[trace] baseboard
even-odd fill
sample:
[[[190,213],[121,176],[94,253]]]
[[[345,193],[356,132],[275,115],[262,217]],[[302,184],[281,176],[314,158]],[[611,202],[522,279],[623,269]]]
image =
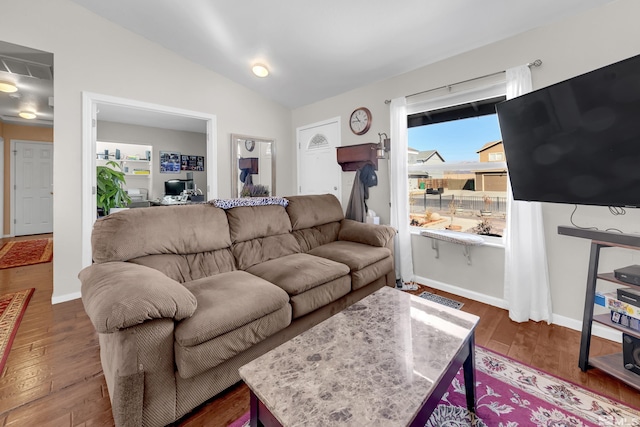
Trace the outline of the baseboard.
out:
[[[53,296],[51,302],[52,300],[52,305],[69,301],[81,298],[81,292],[74,292],[76,293],[72,293],[58,296]]]
[[[505,309],[507,309],[507,304],[506,300],[480,293],[467,289],[418,276],[415,276],[414,280],[421,284],[443,291],[447,292],[487,304],[493,306]]]
[[[622,333],[618,331],[593,322],[592,325],[592,335],[593,335],[616,342],[622,343]],[[553,314],[553,324],[569,328],[581,332],[582,330],[582,321],[555,314]]]
[[[436,289],[484,303],[493,306],[504,309],[508,309],[508,305],[506,300],[480,293],[456,286],[444,283],[418,276],[414,279],[419,283]],[[622,333],[593,322],[592,333],[593,335],[616,342],[622,342]],[[581,332],[582,330],[582,321],[577,320],[564,316],[553,313],[552,323],[561,326]]]

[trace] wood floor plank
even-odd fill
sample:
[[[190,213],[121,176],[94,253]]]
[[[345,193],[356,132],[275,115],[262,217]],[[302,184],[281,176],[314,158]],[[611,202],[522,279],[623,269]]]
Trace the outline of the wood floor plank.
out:
[[[32,287],[36,289],[17,334],[5,368],[0,376],[0,426],[69,426],[78,427],[113,426],[113,421],[106,383],[101,369],[97,335],[86,314],[80,299],[51,306],[52,284],[52,267],[50,263],[10,269],[0,270],[0,294]],[[583,374],[577,366],[580,336],[579,332],[541,322],[516,323],[509,319],[507,311],[445,292],[421,286],[416,295],[426,290],[464,303],[462,310],[479,316],[481,320],[476,331],[476,343],[529,365],[588,388],[629,405],[640,408],[640,393],[600,371],[592,369]],[[226,426],[249,410],[249,391],[245,384],[239,383],[197,408],[174,425],[183,427],[212,426]],[[620,344],[593,336],[592,355],[608,354],[620,351]]]

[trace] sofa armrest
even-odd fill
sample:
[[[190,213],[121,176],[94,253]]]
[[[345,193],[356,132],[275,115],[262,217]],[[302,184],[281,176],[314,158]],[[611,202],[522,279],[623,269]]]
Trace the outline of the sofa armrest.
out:
[[[159,271],[145,266],[124,262],[109,262],[98,264],[94,264],[82,270],[78,276],[82,283],[81,289],[83,305],[98,333],[110,333],[139,324],[151,319],[170,318],[181,320],[191,316],[195,311],[197,304],[195,296],[181,284],[169,278]]]
[[[338,240],[349,241],[365,244],[378,247],[386,247],[391,239],[395,236],[396,230],[389,226],[364,223],[348,219],[343,219],[341,222],[341,227],[338,236]]]

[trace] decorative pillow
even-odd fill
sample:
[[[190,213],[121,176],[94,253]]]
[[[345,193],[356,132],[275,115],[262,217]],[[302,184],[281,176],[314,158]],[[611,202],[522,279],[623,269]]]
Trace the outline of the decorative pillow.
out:
[[[279,205],[286,208],[289,204],[288,200],[282,197],[249,197],[245,198],[225,199],[214,199],[208,202],[219,208],[225,209],[229,209],[237,207],[256,206],[275,205]]]

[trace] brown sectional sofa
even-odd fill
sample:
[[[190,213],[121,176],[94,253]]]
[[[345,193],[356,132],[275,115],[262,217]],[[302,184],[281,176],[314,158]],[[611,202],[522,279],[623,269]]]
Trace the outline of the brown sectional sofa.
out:
[[[393,228],[345,220],[340,202],[332,195],[286,197],[287,207],[277,204],[223,209],[207,204],[132,209],[108,216],[95,222],[92,238],[94,264],[80,272],[83,305],[99,335],[102,364],[111,399],[114,418],[117,426],[161,426],[177,420],[199,405],[240,380],[238,368],[383,286],[394,286]]]

